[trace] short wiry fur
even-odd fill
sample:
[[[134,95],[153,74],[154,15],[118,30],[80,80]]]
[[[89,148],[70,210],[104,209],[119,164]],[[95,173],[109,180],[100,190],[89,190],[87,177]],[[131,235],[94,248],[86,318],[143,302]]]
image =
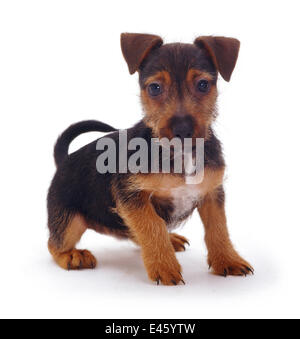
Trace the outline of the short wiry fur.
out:
[[[189,217],[197,207],[206,231],[205,239],[208,250],[208,262],[216,274],[226,275],[246,275],[253,271],[252,267],[240,257],[233,247],[228,234],[224,209],[225,194],[222,185],[225,166],[220,143],[214,134],[211,124],[216,117],[217,81],[218,71],[228,82],[234,68],[239,48],[239,42],[235,39],[219,37],[198,37],[193,44],[163,44],[162,38],[154,35],[125,33],[121,35],[121,46],[131,74],[138,70],[141,90],[141,98],[144,110],[144,118],[133,127],[128,129],[128,142],[133,138],[140,137],[147,141],[150,150],[151,138],[155,137],[172,139],[176,133],[181,137],[188,135],[193,139],[204,138],[205,142],[204,160],[205,164],[204,180],[200,184],[186,185],[184,174],[167,173],[115,173],[99,174],[96,169],[96,161],[101,151],[95,149],[97,140],[85,146],[72,154],[67,153],[70,142],[79,134],[90,131],[112,132],[108,136],[119,144],[119,135],[117,130],[108,125],[95,121],[86,121],[70,126],[58,139],[55,149],[55,157],[57,169],[48,193],[48,222],[50,235],[48,247],[56,262],[65,269],[95,268],[96,260],[88,250],[76,250],[75,246],[86,229],[92,229],[100,233],[113,235],[121,239],[130,239],[141,246],[144,263],[150,279],[168,285],[177,284],[183,281],[181,270],[174,251],[183,251],[188,242],[185,238],[169,231]],[[163,89],[161,94],[154,97],[149,94],[149,84],[157,83]],[[204,93],[197,90],[198,79],[204,79],[209,85],[209,90]],[[131,155],[132,151],[128,151],[127,158]]]

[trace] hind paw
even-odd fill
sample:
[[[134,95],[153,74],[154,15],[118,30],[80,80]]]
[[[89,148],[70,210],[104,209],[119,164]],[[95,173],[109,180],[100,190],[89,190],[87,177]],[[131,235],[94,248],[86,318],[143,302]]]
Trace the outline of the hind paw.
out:
[[[189,245],[190,245],[188,240],[186,238],[175,233],[170,233],[170,239],[175,251],[178,252],[187,250],[186,249],[186,244]]]
[[[91,269],[92,269],[96,268],[97,262],[94,256],[87,250],[81,250],[73,249],[67,252],[63,253],[62,253],[56,258],[55,259],[58,264],[63,268],[67,270]]]

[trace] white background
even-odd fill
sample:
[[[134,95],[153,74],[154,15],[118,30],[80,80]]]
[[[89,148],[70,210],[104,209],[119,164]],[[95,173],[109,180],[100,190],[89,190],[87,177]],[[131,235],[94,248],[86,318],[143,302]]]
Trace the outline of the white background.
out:
[[[1,137],[0,300],[0,317],[68,317],[123,318],[140,317],[163,318],[242,318],[299,317],[300,256],[299,187],[299,14],[298,1],[147,1],[17,1],[0,1],[0,95]],[[230,84],[219,81],[219,116],[215,128],[224,145],[226,161],[228,165],[226,182],[228,223],[233,241],[239,251],[256,268],[256,275],[247,278],[231,277],[227,279],[210,274],[207,269],[203,227],[197,214],[178,232],[190,238],[191,246],[185,253],[177,254],[183,268],[186,286],[168,287],[155,285],[148,281],[140,256],[140,250],[128,242],[123,242],[91,232],[86,232],[79,246],[91,250],[100,262],[95,271],[65,272],[54,264],[47,250],[47,236],[46,193],[55,170],[52,153],[56,137],[71,123],[92,118],[101,120],[120,128],[130,127],[141,118],[137,79],[137,75],[130,76],[120,50],[119,35],[127,31],[159,34],[168,42],[191,42],[199,35],[221,35],[237,37],[241,40],[240,56]],[[79,137],[72,145],[73,150],[100,135],[96,133]]]

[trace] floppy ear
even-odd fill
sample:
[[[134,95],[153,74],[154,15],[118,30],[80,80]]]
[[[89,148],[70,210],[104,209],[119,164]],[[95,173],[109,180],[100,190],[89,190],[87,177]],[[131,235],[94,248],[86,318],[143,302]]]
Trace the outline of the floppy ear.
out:
[[[128,65],[129,70],[130,74],[135,73],[139,68],[142,62],[154,47],[158,47],[162,45],[163,41],[159,36],[146,34],[130,33],[121,33],[121,47],[123,55]]]
[[[197,38],[194,42],[197,46],[201,48],[205,48],[211,56],[215,66],[225,81],[229,81],[237,61],[240,45],[239,40],[233,38],[221,37],[206,36],[202,36]]]

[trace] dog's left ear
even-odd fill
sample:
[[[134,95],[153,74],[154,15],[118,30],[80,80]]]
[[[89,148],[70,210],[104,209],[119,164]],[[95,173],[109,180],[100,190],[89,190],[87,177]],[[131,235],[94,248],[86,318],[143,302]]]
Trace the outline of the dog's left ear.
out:
[[[237,61],[240,45],[239,40],[233,38],[221,37],[206,36],[202,36],[197,38],[194,42],[198,47],[206,49],[210,55],[213,61],[215,66],[225,81],[229,81]]]
[[[121,47],[123,55],[128,65],[129,70],[130,74],[135,73],[139,68],[144,59],[145,59],[151,50],[156,47],[160,47],[162,45],[163,41],[159,36],[147,34],[131,33],[121,33]]]

